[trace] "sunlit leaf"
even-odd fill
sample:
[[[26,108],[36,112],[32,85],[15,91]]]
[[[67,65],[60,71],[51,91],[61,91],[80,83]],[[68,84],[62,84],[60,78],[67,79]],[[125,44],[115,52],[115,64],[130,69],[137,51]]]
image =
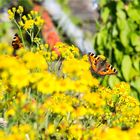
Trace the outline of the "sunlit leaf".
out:
[[[100,3],[99,3],[101,7],[105,5],[107,1],[108,0],[100,0]]]
[[[120,81],[118,77],[116,76],[110,76],[108,80],[109,84],[110,87],[114,87],[114,85],[118,84]]]
[[[122,67],[121,67],[123,75],[126,81],[129,81],[130,79],[130,72],[132,65],[132,63],[129,55],[124,55],[122,62]]]
[[[103,9],[101,16],[103,20],[103,22],[106,22],[109,16],[109,11],[110,13],[109,7],[108,9],[107,7]]]
[[[139,75],[139,72],[132,67],[131,68],[129,77],[131,78],[129,79],[132,79],[138,75]]]
[[[140,43],[139,45],[135,47],[135,50],[138,52],[140,52]]]
[[[140,90],[140,77],[136,77],[136,80],[131,82],[131,85],[137,89],[139,92]]]
[[[113,26],[112,34],[113,36],[114,37],[118,35],[118,30],[116,26]]]
[[[124,7],[124,3],[122,1],[118,1],[117,6],[117,10],[123,9]]]
[[[139,71],[140,69],[140,58],[138,57],[133,57],[132,61],[135,69]]]
[[[123,56],[123,52],[118,49],[115,49],[114,51],[116,60],[119,65],[121,64]]]
[[[123,20],[125,20],[126,19],[126,15],[124,11],[119,9],[117,12],[117,17]]]
[[[126,47],[127,47],[129,42],[128,38],[128,34],[127,30],[122,30],[120,33],[120,38],[121,42],[125,48]]]
[[[131,6],[129,6],[129,8],[127,12],[129,17],[133,20],[137,22],[138,24],[140,19],[140,18],[139,14],[140,10],[137,9]]]
[[[130,35],[132,45],[135,46],[140,44],[140,36],[135,33],[132,33],[131,36]]]

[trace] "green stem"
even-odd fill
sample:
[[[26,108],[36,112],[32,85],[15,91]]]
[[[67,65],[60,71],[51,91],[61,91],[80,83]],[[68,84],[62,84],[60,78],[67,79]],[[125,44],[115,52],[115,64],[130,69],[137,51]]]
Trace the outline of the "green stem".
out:
[[[39,33],[41,29],[42,28],[39,28],[35,36],[35,39]]]
[[[33,46],[34,34],[34,26],[31,32],[31,48]]]
[[[23,39],[22,31],[20,27],[16,21],[15,19],[14,22],[18,28],[19,30],[20,35],[22,40],[23,46],[25,46],[24,37]]]

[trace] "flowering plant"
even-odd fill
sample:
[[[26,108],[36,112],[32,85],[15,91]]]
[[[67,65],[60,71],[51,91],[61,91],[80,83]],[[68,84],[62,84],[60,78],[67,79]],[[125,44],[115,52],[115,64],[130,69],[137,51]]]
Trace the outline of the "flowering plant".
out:
[[[12,56],[12,47],[5,44],[0,44],[0,110],[1,112],[0,117],[4,117],[8,125],[0,130],[0,136],[1,140],[8,139],[18,139],[23,140],[28,139],[32,140],[39,139],[68,139],[101,140],[102,138],[106,140],[111,139],[120,139],[120,136],[125,139],[140,139],[140,105],[138,101],[130,95],[130,86],[126,83],[122,82],[118,84],[112,89],[101,86],[96,78],[94,78],[89,70],[90,66],[87,55],[81,57],[77,48],[63,43],[59,43],[54,47],[57,47],[61,53],[60,57],[50,51],[46,45],[42,44],[42,48],[33,52],[24,48],[18,50],[17,53],[18,57]]]

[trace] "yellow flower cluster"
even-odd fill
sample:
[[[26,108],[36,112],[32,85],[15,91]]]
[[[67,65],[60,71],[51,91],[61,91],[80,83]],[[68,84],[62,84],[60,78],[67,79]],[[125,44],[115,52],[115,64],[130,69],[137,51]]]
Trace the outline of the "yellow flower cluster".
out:
[[[39,36],[38,35],[44,23],[44,21],[41,17],[37,11],[31,11],[29,14],[25,15],[23,13],[24,10],[22,6],[17,7],[19,8],[13,7],[13,8],[8,10],[9,18],[9,19],[14,22],[17,27],[19,31],[24,48],[25,46],[25,42],[23,36],[23,32],[25,32],[29,35],[31,43],[30,48],[31,49],[38,48],[41,43],[41,39],[37,37]],[[35,31],[36,29],[36,33]]]
[[[41,28],[41,26],[42,26],[44,22],[39,15],[38,12],[34,11],[32,11],[26,16],[27,15],[23,15],[23,12],[24,10],[22,6],[20,6],[16,9],[14,6],[13,8],[8,10],[9,18],[11,20],[15,20],[16,17],[15,16],[16,13],[19,14],[20,18],[20,21],[18,22],[21,27],[23,27],[24,31],[25,29],[26,31],[34,28],[34,24],[35,25],[39,28]]]
[[[62,58],[69,59],[73,59],[71,58],[78,57],[79,56],[79,52],[78,48],[77,48],[73,46],[74,45],[70,46],[64,43],[59,42],[53,47],[58,49],[60,53]]]
[[[38,13],[39,12],[33,11],[32,11],[27,15],[28,16],[24,15],[22,17],[23,20],[20,20],[19,23],[20,26],[23,27],[24,30],[28,30],[34,28],[34,24],[35,25],[39,28],[41,28],[41,26],[42,26],[44,22],[42,18],[41,20],[41,18]]]
[[[35,131],[32,130],[32,126],[27,124],[23,124],[18,126],[16,125],[12,126],[11,129],[11,134],[8,134],[2,131],[0,131],[0,139],[2,140],[6,140],[4,139],[9,140],[25,140],[26,139],[35,140],[36,136],[36,135]]]
[[[101,140],[119,140],[121,138],[128,140],[136,140],[140,139],[140,102],[129,94],[130,88],[127,83],[120,83],[112,89],[100,86],[98,80],[93,77],[90,71],[90,64],[87,55],[80,58],[80,55],[77,48],[59,42],[55,47],[57,47],[61,53],[60,57],[53,52],[48,51],[48,45],[39,46],[42,48],[35,52],[30,52],[29,50],[21,49],[17,52],[17,57],[12,56],[11,47],[5,44],[0,44],[0,108],[1,112],[0,117],[3,117],[8,123],[7,127],[0,129],[0,139],[2,140],[6,139],[10,140],[19,139],[23,140],[28,139],[32,140],[37,139],[68,139]]]

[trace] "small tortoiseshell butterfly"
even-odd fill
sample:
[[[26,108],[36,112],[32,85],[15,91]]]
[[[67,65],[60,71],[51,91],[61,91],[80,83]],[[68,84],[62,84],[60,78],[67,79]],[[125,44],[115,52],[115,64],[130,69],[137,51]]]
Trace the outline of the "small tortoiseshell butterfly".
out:
[[[90,60],[92,70],[99,75],[103,76],[108,75],[113,75],[117,74],[117,70],[114,68],[108,63],[106,58],[104,59],[99,56],[96,55],[92,53],[89,53],[89,62]]]
[[[20,38],[17,33],[14,35],[14,37],[12,42],[13,50],[14,48],[13,55],[16,55],[16,51],[19,49],[23,47],[22,42]]]

